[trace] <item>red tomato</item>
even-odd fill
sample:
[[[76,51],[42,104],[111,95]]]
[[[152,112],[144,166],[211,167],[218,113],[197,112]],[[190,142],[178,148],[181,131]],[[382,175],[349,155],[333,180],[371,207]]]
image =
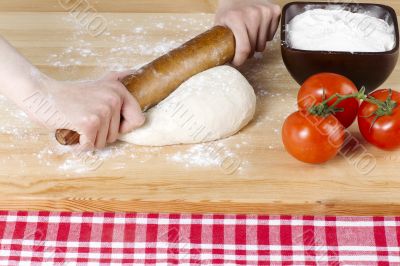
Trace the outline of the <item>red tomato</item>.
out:
[[[400,93],[393,90],[391,99],[397,103],[397,107],[394,108],[392,114],[390,115],[380,117],[374,122],[375,117],[374,112],[378,109],[377,105],[364,101],[359,109],[358,120],[359,128],[364,138],[370,143],[384,150],[394,150],[400,148]],[[390,90],[384,89],[373,92],[370,96],[382,101],[386,101],[389,96]]]
[[[314,105],[322,102],[335,94],[346,95],[353,94],[359,91],[352,81],[345,77],[334,73],[321,73],[313,76],[306,80],[302,86],[298,94],[298,105],[300,110],[306,110]],[[335,116],[343,125],[346,128],[352,125],[357,116],[359,105],[359,100],[354,98],[345,100],[338,105],[337,108],[343,108],[344,112],[337,112]],[[330,106],[335,103],[337,98],[335,98],[327,104]],[[324,96],[324,90],[325,92],[325,99]]]
[[[283,142],[286,149],[290,154],[299,160],[308,163],[315,163],[313,164],[323,163],[335,157],[338,153],[344,143],[345,131],[343,126],[332,114],[327,117],[321,117],[312,115],[305,111],[298,111],[289,116],[286,120],[283,126],[282,135]]]

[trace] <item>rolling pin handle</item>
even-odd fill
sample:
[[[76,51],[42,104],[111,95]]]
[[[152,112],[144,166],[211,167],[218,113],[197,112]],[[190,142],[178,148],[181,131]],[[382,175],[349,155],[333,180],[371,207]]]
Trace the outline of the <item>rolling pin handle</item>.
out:
[[[222,26],[216,26],[211,29],[190,40],[181,46],[175,49],[144,66],[139,70],[133,74],[125,78],[122,82],[130,93],[135,97],[143,111],[152,107],[166,98],[185,81],[192,76],[213,67],[227,63],[233,59],[235,52],[235,40],[233,32],[229,28]],[[79,143],[80,135],[76,132],[65,129],[61,129],[56,131],[56,138],[59,143],[63,145],[71,145]]]
[[[66,129],[58,129],[55,134],[56,140],[62,145],[72,145],[79,144],[80,136],[80,134],[74,131]]]

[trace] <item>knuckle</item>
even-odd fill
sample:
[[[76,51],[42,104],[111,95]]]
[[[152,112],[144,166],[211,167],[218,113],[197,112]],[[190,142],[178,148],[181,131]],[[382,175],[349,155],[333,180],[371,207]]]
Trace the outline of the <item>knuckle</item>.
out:
[[[248,7],[247,7],[246,11],[252,18],[256,18],[260,16],[261,15],[260,13],[260,9],[258,7],[254,6],[250,6]]]
[[[262,10],[262,11],[264,15],[264,16],[269,17],[270,17],[273,12],[271,9],[272,8],[264,7]]]
[[[225,14],[226,19],[231,20],[231,19],[233,20],[238,18],[242,16],[242,13],[240,11],[236,10],[229,10],[231,11],[227,11],[226,16]]]
[[[83,123],[86,127],[86,128],[90,130],[95,129],[97,129],[100,125],[101,120],[100,119],[97,115],[89,115],[83,119]]]
[[[120,94],[124,93],[128,90],[127,89],[120,81],[114,81],[112,84],[112,88]]]
[[[114,109],[118,108],[121,105],[122,101],[118,95],[113,95],[109,96],[109,97],[107,101],[111,108]]]
[[[238,54],[245,55],[247,55],[251,53],[251,47],[248,45],[243,45],[239,47],[238,50]]]
[[[272,4],[271,8],[274,15],[280,15],[281,13],[281,7],[279,5],[273,4]]]
[[[260,9],[262,13],[264,16],[269,17],[271,15],[272,11],[271,9],[272,9],[271,7],[263,6],[261,6]]]
[[[106,118],[110,116],[112,111],[111,112],[111,107],[108,106],[108,105],[104,105],[100,107],[99,110],[99,114],[102,118]]]

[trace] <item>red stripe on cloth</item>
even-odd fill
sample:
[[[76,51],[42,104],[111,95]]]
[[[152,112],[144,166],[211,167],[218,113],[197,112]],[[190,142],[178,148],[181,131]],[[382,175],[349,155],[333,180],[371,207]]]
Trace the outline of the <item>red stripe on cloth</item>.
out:
[[[241,223],[235,225],[235,229],[234,233],[235,237],[235,244],[238,245],[244,245],[244,247],[247,243],[246,224]],[[235,251],[235,255],[240,258],[244,258],[247,254],[246,250],[242,249],[238,249]],[[233,219],[244,221],[246,221],[246,216],[244,215],[238,215]],[[237,264],[243,265],[247,262],[243,259],[238,259],[234,262]]]
[[[292,246],[292,227],[288,221],[290,222],[291,218],[290,216],[281,216],[281,220],[286,221],[286,223],[282,224],[280,227],[280,236],[282,245],[287,246]],[[281,251],[282,258],[283,256],[282,263],[284,265],[289,265],[293,262],[292,258],[293,254],[292,250],[288,249],[285,249]]]
[[[307,216],[301,217],[281,216],[229,215],[150,214],[94,213],[14,212],[0,212],[0,265],[86,265],[90,263],[94,265],[134,265],[158,265],[162,264],[177,265],[181,264],[192,265],[360,265],[400,265],[400,217],[319,217]]]
[[[213,232],[212,239],[214,245],[224,244],[224,240],[225,236],[224,231],[224,225],[222,224],[214,224],[213,229],[212,227]],[[225,217],[222,215],[214,215],[213,218],[215,220],[222,219]],[[218,252],[217,250],[216,252]]]
[[[202,242],[202,224],[197,223],[193,223],[190,229],[190,242],[196,244],[201,244]],[[193,221],[194,219],[198,220],[202,218],[202,216],[198,215],[193,215],[192,217]]]
[[[383,225],[376,226],[373,228],[374,234],[374,238],[376,247],[386,247],[387,245],[386,237],[386,233],[384,225],[382,224]],[[386,259],[389,254],[387,251],[377,251],[377,256],[381,259]],[[375,222],[382,222],[382,223],[386,220],[382,217],[374,217],[373,220]],[[389,266],[388,262],[382,261],[381,261],[377,264],[380,266]]]
[[[181,239],[180,228],[179,222],[180,216],[175,214],[172,214],[167,218],[172,221],[175,220],[177,221],[169,224],[167,234],[167,242],[172,244],[173,245],[169,246],[168,245],[167,254],[179,255],[180,251],[179,246],[176,244],[182,243],[186,243],[189,241],[186,239]],[[168,264],[169,263],[174,265],[179,263],[178,259],[173,258],[168,260]],[[176,256],[172,256],[170,257],[174,257]]]
[[[268,246],[270,243],[270,233],[269,229],[271,227],[267,224],[262,224],[262,222],[265,222],[269,220],[269,216],[260,216],[259,219],[260,223],[257,228],[257,243],[261,246]],[[258,249],[257,251],[257,255],[262,257],[266,257],[270,255],[270,251],[267,249]]]
[[[12,236],[13,239],[21,239],[25,238],[25,232],[27,224],[27,220],[26,218],[28,214],[29,213],[25,212],[19,211],[18,213],[17,211],[17,216],[24,218],[19,221],[16,221],[14,225],[14,230]],[[22,246],[20,243],[15,243],[17,244],[12,243],[9,248],[11,252],[8,259],[11,261],[20,261]],[[28,233],[29,237],[32,237],[32,233]]]
[[[325,231],[326,245],[332,247],[338,247],[339,245],[337,235],[337,227],[336,223],[337,219],[336,217],[326,217],[325,222],[330,224],[325,227]],[[327,260],[330,265],[339,266],[341,264],[337,265],[339,261],[339,251],[336,249],[328,249],[327,253],[326,254]]]
[[[396,222],[398,226],[396,226],[396,231],[397,241],[397,245],[400,246],[400,217],[396,217],[395,219],[395,223]]]
[[[42,244],[44,244],[47,237],[48,227],[48,223],[47,223],[43,221],[38,221],[38,224],[37,222],[36,227],[33,232],[34,234],[34,244],[32,248],[34,252],[44,252],[45,250],[45,245]],[[39,216],[41,215],[40,213]]]
[[[212,250],[212,254],[217,255],[222,255],[224,254],[224,250],[223,245],[225,242],[225,234],[228,238],[229,233],[227,234],[226,235],[225,229],[229,230],[229,228],[224,228],[226,227],[222,224],[213,224],[212,227],[212,242],[213,246]],[[213,221],[224,219],[224,215],[214,215],[211,217]],[[213,257],[212,262],[214,264],[222,264],[224,260],[222,258],[220,259],[214,259]],[[200,254],[200,250],[198,253]]]
[[[310,223],[311,224],[306,224],[303,226],[302,239],[300,240],[304,241],[301,243],[306,247],[318,247],[322,245],[324,245],[325,241],[323,241],[320,239],[316,239],[315,232],[315,228],[314,224]],[[316,257],[316,253],[314,248],[305,248],[304,251],[304,256],[308,257],[308,256],[312,257]],[[303,218],[308,221],[314,221],[314,217],[311,216],[307,216]],[[317,262],[311,262],[307,265],[317,265]]]

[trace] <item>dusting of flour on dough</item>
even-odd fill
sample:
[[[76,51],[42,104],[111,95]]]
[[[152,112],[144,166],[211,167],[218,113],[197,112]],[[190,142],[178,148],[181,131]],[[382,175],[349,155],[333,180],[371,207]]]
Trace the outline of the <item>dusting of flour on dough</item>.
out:
[[[175,48],[195,35],[211,27],[213,23],[212,15],[198,14],[190,18],[180,16],[159,14],[151,16],[138,23],[134,18],[125,17],[121,19],[109,20],[109,29],[103,34],[95,38],[88,35],[86,30],[81,28],[74,18],[68,15],[63,16],[63,22],[70,28],[65,33],[65,40],[59,40],[68,46],[49,52],[47,63],[54,67],[57,78],[68,80],[81,75],[82,67],[86,70],[85,74],[90,78],[96,78],[106,70],[113,70],[120,71],[139,67],[171,49]],[[30,167],[47,166],[48,175],[61,176],[96,176],[97,171],[93,169],[82,161],[81,155],[75,154],[73,148],[58,145],[54,139],[54,132],[49,132],[31,122],[26,114],[21,111],[4,97],[0,95],[0,113],[8,115],[0,118],[0,133],[11,141],[0,142],[1,149],[10,150],[9,155],[0,158],[0,169],[4,166],[16,166],[13,175],[26,174]],[[240,158],[239,174],[249,167],[249,162],[241,158],[240,154],[244,147],[250,145],[251,139],[247,134],[239,134],[230,139],[203,144],[182,146],[176,149],[164,148],[141,147],[123,143],[118,143],[95,153],[85,153],[85,158],[98,160],[101,171],[106,164],[109,171],[120,172],[130,163],[141,164],[151,164],[154,160],[159,160],[162,153],[165,163],[190,168],[194,167],[218,169],[225,158]],[[160,29],[174,29],[178,34],[161,38],[156,35]],[[129,22],[133,26],[121,34],[119,29],[121,25],[125,25]],[[104,49],[95,44],[99,42],[105,42],[113,44]],[[257,91],[257,98],[264,97],[270,94],[266,89],[265,93]],[[261,64],[263,58],[263,54],[257,54],[256,59]],[[131,59],[138,58],[137,54],[142,56],[138,62]],[[24,151],[18,153],[12,152],[17,148]],[[253,74],[257,74],[257,69],[253,69]],[[266,123],[263,119],[256,123]],[[167,21],[162,24],[158,21]],[[31,142],[35,143],[33,148]]]
[[[189,144],[207,142],[229,137],[235,134],[250,122],[254,116],[256,105],[256,97],[252,87],[239,71],[229,66],[220,66],[205,71],[194,76],[189,79],[180,86],[170,95],[155,107],[148,111],[146,122],[141,128],[120,137],[121,140],[140,145],[151,146],[163,146],[181,144]]]

